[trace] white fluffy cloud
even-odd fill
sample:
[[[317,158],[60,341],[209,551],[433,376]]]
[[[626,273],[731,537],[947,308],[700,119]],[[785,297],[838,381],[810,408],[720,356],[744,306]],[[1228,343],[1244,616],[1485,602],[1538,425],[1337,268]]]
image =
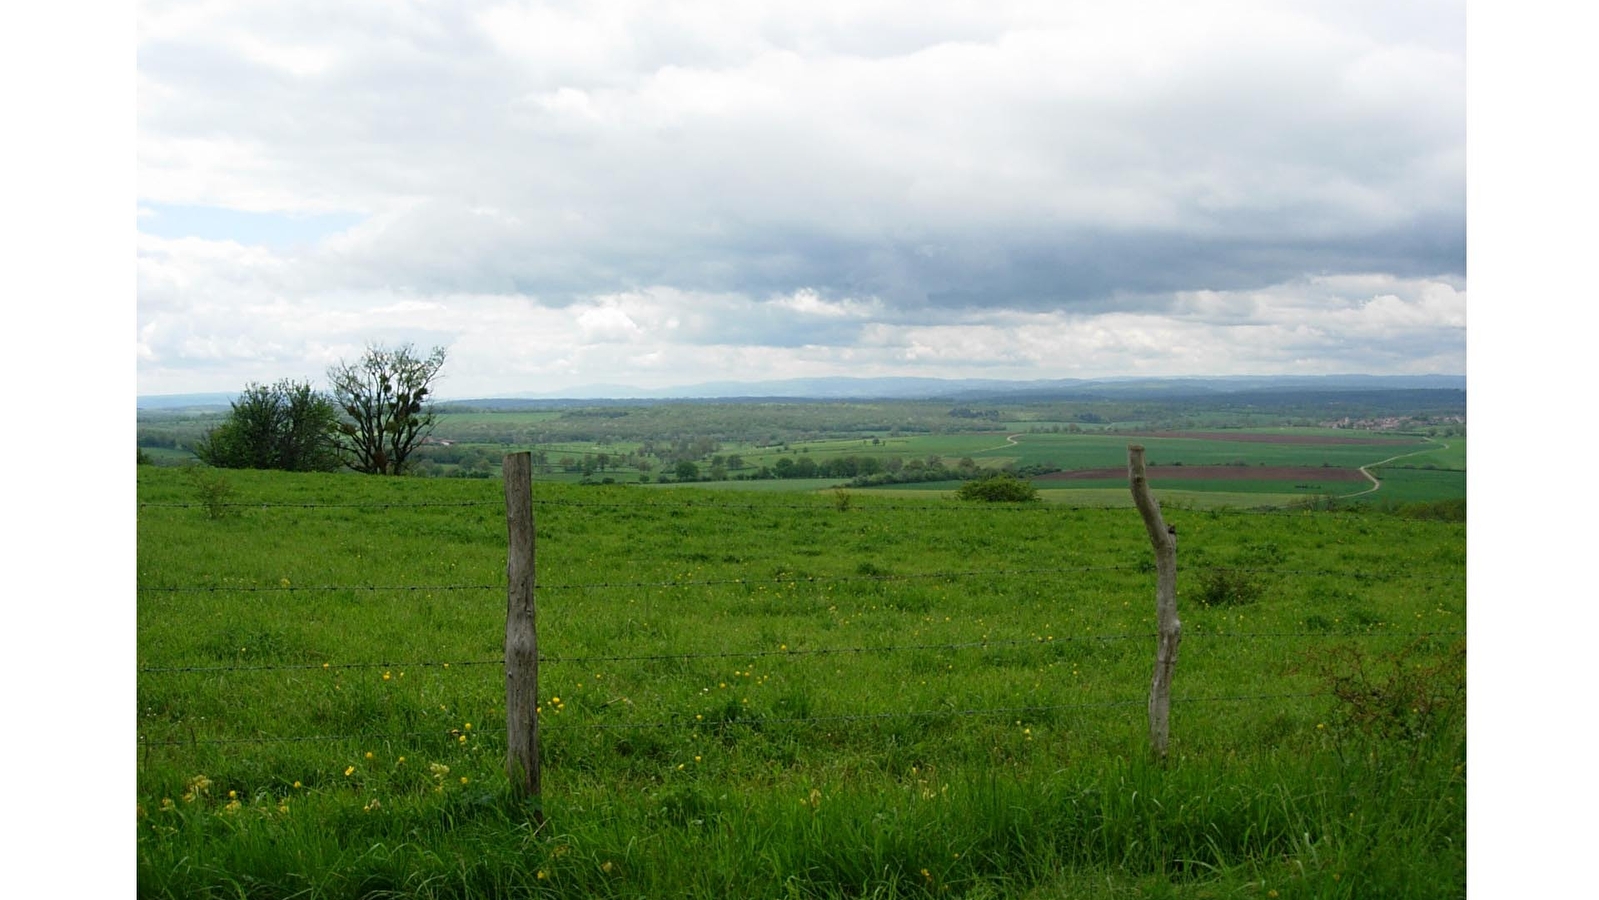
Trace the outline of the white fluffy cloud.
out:
[[[139,33],[139,223],[149,230],[171,206],[205,206],[271,215],[344,214],[361,224],[290,249],[243,245],[224,232],[139,240],[139,391],[233,390],[242,378],[312,373],[370,339],[449,344],[453,392],[514,392],[609,380],[647,384],[799,374],[1207,374],[1240,371],[1462,371],[1464,272],[1464,11],[1458,3],[875,3],[675,4],[190,2],[141,3]]]

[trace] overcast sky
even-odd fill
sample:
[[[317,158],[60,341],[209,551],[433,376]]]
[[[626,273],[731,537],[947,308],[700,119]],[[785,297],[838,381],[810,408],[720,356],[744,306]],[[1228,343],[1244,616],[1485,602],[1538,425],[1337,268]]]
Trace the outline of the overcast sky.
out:
[[[543,392],[601,383],[655,388],[699,382],[829,375],[1036,378],[1138,375],[1465,373],[1465,12],[1462,2],[981,2],[606,3],[142,2],[137,16],[138,393],[235,391],[252,379],[312,378],[374,341],[449,348],[443,397]]]

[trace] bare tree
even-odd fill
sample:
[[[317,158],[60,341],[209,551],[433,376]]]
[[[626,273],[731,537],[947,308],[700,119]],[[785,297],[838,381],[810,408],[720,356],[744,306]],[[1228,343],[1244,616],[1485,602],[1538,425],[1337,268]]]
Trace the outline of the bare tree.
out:
[[[354,364],[343,361],[327,370],[334,398],[348,419],[339,425],[341,451],[350,467],[369,474],[401,474],[413,450],[432,432],[436,418],[431,403],[427,402],[433,382],[445,362],[445,349],[436,346],[426,358],[418,356],[410,343],[392,349],[370,344],[362,358]]]

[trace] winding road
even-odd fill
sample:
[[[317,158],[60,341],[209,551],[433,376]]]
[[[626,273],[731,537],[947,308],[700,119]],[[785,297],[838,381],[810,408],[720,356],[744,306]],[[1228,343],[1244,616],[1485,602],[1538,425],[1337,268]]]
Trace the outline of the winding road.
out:
[[[1360,466],[1358,471],[1372,482],[1372,486],[1366,490],[1346,495],[1342,495],[1340,499],[1344,499],[1362,496],[1378,491],[1381,486],[1381,481],[1369,471],[1369,469],[1383,466],[1396,460],[1439,450],[1447,450],[1450,445],[1426,436],[1425,440],[1440,445],[1436,447],[1430,446],[1424,449],[1394,456],[1384,460]]]

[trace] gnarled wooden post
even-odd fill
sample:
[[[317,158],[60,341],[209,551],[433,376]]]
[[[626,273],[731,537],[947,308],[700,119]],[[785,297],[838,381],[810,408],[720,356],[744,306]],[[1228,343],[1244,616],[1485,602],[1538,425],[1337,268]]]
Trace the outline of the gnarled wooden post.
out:
[[[535,596],[535,525],[532,508],[531,475],[531,453],[524,451],[504,455],[503,473],[508,533],[508,607],[505,642],[507,749],[507,770],[514,797],[535,802],[534,817],[537,824],[543,824],[543,811],[538,805],[541,794],[538,730],[538,661]]]
[[[1176,528],[1164,523],[1159,507],[1149,490],[1146,474],[1143,445],[1129,445],[1129,474],[1132,496],[1145,524],[1156,557],[1158,638],[1156,660],[1148,709],[1151,747],[1157,757],[1164,759],[1167,753],[1169,730],[1170,689],[1180,641],[1180,625],[1176,604]]]

